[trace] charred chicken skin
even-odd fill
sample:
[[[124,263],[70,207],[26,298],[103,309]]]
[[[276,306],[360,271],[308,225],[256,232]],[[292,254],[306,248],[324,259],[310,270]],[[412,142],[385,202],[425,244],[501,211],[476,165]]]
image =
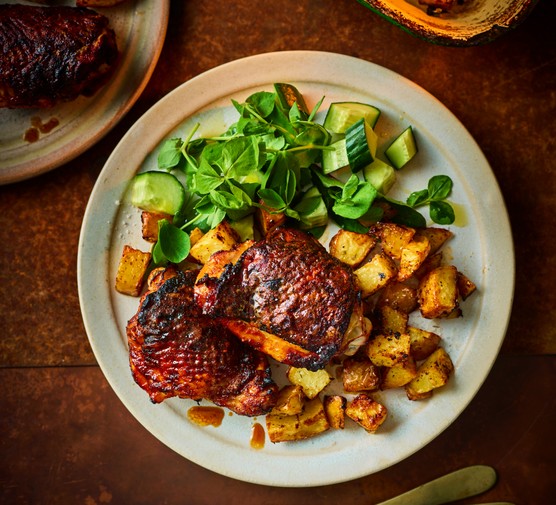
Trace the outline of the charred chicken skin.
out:
[[[108,18],[86,8],[58,6],[45,7],[14,4],[0,5],[0,107],[11,108],[43,108],[50,107],[60,102],[74,100],[80,95],[92,95],[108,80],[117,62],[118,52],[115,33],[109,26]]]
[[[149,284],[149,290],[142,298],[138,312],[129,322],[127,328],[131,370],[135,380],[147,393],[155,404],[173,396],[198,400],[205,399],[242,415],[253,416],[265,414],[275,405],[278,388],[272,379],[267,357],[242,342],[224,326],[202,314],[193,299],[193,288],[197,274],[193,271],[182,272],[168,270],[158,275],[158,279]]]
[[[205,314],[218,319],[245,342],[282,362],[293,366],[316,370],[324,367],[332,357],[342,352],[347,344],[345,337],[353,312],[360,303],[359,292],[351,269],[329,254],[315,238],[299,230],[278,228],[261,241],[249,246],[235,261],[227,263],[220,261],[220,254],[216,253],[200,272],[195,288],[195,299]],[[215,268],[211,263],[222,263],[221,268]]]

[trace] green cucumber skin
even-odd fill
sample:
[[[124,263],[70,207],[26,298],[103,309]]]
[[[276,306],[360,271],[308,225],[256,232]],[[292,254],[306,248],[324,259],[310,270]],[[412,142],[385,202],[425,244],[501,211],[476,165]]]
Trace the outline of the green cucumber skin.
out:
[[[418,152],[418,148],[412,126],[408,126],[390,145],[385,151],[385,155],[395,169],[399,170],[405,166]]]
[[[371,105],[360,102],[335,102],[330,104],[328,111],[323,124],[327,129],[337,134],[345,134],[348,128],[363,117],[373,129],[374,128],[381,114],[381,110]]]
[[[376,135],[365,120],[361,119],[349,128],[346,132],[346,147],[347,155],[352,172],[354,173],[358,172],[373,161],[376,153],[376,146],[377,140]],[[369,145],[369,136],[373,136],[373,145]]]

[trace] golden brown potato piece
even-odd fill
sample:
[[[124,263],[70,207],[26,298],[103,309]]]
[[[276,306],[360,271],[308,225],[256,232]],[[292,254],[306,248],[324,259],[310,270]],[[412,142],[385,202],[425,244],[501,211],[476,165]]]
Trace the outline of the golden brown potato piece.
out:
[[[383,368],[383,374],[381,387],[384,389],[390,389],[404,386],[416,377],[417,373],[417,367],[414,359],[411,355],[404,363],[387,368]]]
[[[340,229],[331,240],[329,248],[330,253],[341,261],[352,267],[356,267],[364,260],[376,243],[376,239],[370,235]]]
[[[312,371],[302,368],[289,367],[287,373],[287,378],[293,385],[297,385],[301,387],[305,396],[310,399],[314,398],[331,382],[332,378],[327,371],[323,369],[316,371]]]
[[[430,251],[430,245],[428,239],[425,237],[414,237],[406,246],[401,249],[400,262],[398,274],[398,281],[404,281],[408,279],[416,272],[426,259]]]
[[[441,338],[440,336],[432,332],[411,326],[408,326],[407,330],[410,337],[410,351],[411,355],[417,362],[425,359],[436,350],[440,342]]]
[[[152,212],[146,211],[142,211],[141,215],[142,231],[142,235],[143,239],[151,243],[156,243],[158,239],[159,221],[165,219],[172,223],[173,216],[163,213]]]
[[[453,364],[448,354],[442,347],[438,347],[418,368],[416,377],[405,386],[406,394],[411,401],[428,397],[433,390],[438,388],[444,386],[447,382],[454,369]]]
[[[278,415],[293,415],[300,414],[303,410],[304,405],[306,398],[301,387],[293,385],[285,385],[279,392],[276,405],[275,405],[270,413]]]
[[[358,281],[361,292],[363,298],[369,297],[388,284],[397,275],[397,267],[390,257],[383,253],[378,253],[367,263],[358,268],[354,273]]]
[[[344,429],[345,425],[345,411],[347,404],[346,398],[340,395],[326,395],[323,401],[323,405],[327,419],[331,428],[338,429]]]
[[[443,255],[442,251],[435,254],[431,254],[427,257],[418,270],[414,274],[415,279],[421,279],[428,273],[434,269],[440,267],[442,264],[443,259]]]
[[[386,407],[379,403],[369,396],[363,393],[362,393],[349,402],[345,412],[347,416],[360,425],[368,432],[374,433],[387,418],[387,411]]]
[[[120,293],[132,296],[139,296],[142,290],[147,272],[151,259],[151,253],[138,250],[131,247],[125,244],[119,263],[115,283],[115,289]]]
[[[386,254],[392,258],[400,260],[402,249],[408,245],[414,237],[416,230],[412,228],[405,226],[392,223],[378,223],[372,227],[369,233],[379,239],[381,247]]]
[[[430,247],[430,255],[435,254],[444,244],[447,241],[453,236],[453,233],[449,230],[441,228],[431,227],[423,228],[417,229],[414,238],[422,237],[426,237],[429,243]]]
[[[406,362],[410,355],[410,338],[408,333],[393,333],[391,334],[378,334],[371,338],[366,347],[366,353],[371,362],[377,366],[383,366],[390,367],[402,364]]]
[[[380,387],[380,369],[364,356],[349,357],[343,361],[342,376],[344,390],[348,392],[377,391]]]
[[[276,415],[271,413],[266,416],[266,425],[269,438],[272,443],[300,440],[315,436],[328,430],[330,425],[326,416],[321,399],[317,397],[312,400],[307,401],[302,412],[296,415]]]
[[[460,297],[465,301],[472,293],[476,291],[476,285],[465,275],[458,271],[457,278],[457,283],[458,293]]]
[[[408,314],[416,310],[418,306],[416,289],[403,283],[393,282],[386,285],[381,291],[377,303],[377,307],[380,308],[384,306],[388,306],[394,309]]]
[[[225,220],[199,238],[191,248],[189,255],[202,264],[206,263],[212,254],[219,251],[232,249],[231,248],[236,244],[240,242],[239,237],[236,231],[232,229],[230,225]]]
[[[395,309],[389,306],[383,306],[378,311],[381,331],[386,334],[395,333],[405,333],[407,330],[407,326],[409,317],[407,313]]]
[[[203,237],[204,233],[202,230],[196,227],[191,231],[189,235],[190,237],[190,245],[192,246],[196,244],[199,240],[199,239]]]
[[[418,289],[418,299],[421,313],[423,317],[430,319],[448,317],[458,306],[457,271],[456,267],[450,265],[438,267],[431,271],[421,279]]]

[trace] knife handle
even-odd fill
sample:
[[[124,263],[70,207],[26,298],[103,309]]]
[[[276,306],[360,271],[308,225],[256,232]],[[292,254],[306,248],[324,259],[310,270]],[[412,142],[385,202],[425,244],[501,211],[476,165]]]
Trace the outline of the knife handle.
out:
[[[452,502],[461,499],[479,494],[489,489],[495,484],[497,477],[495,470],[492,467],[483,465],[474,465],[458,470],[426,483],[403,494],[376,505],[439,505]]]

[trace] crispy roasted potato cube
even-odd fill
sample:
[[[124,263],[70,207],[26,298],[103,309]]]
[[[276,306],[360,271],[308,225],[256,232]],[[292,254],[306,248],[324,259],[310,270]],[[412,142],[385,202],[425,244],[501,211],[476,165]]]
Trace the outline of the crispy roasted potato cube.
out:
[[[410,349],[411,355],[417,362],[425,359],[436,350],[441,340],[441,337],[435,333],[425,330],[417,328],[412,326],[408,326],[407,330],[410,336]]]
[[[378,312],[380,320],[380,327],[383,333],[387,334],[390,333],[406,333],[409,316],[405,312],[397,310],[389,306],[384,306],[379,309]]]
[[[217,225],[217,226],[206,233],[200,238],[197,241],[190,249],[190,256],[197,260],[202,264],[206,263],[212,254],[219,251],[232,249],[231,248],[240,241],[238,235],[225,220]]]
[[[418,288],[418,299],[421,313],[423,317],[430,319],[446,317],[452,313],[458,306],[457,271],[456,267],[450,265],[438,267],[431,271],[421,279]]]
[[[352,267],[356,267],[364,260],[376,243],[376,238],[367,234],[358,233],[342,229],[340,229],[331,239],[329,247],[330,254],[337,258],[344,263]]]
[[[283,386],[279,392],[276,404],[272,410],[271,414],[286,415],[295,415],[302,412],[306,398],[301,387],[302,386],[290,385]]]
[[[429,255],[422,264],[418,270],[414,274],[415,279],[421,279],[427,274],[431,271],[441,266],[443,259],[443,252],[439,252],[435,254],[429,254]]]
[[[193,246],[199,241],[199,239],[203,237],[204,233],[202,230],[197,227],[196,227],[189,233],[190,239],[190,245]]]
[[[345,411],[347,404],[346,398],[340,395],[326,395],[323,401],[323,405],[327,419],[331,428],[338,429],[344,429],[345,425]]]
[[[415,238],[420,237],[426,237],[430,245],[430,254],[435,254],[444,244],[447,241],[453,236],[453,233],[448,229],[432,227],[426,228],[420,228],[416,230]]]
[[[363,298],[370,296],[389,283],[397,275],[397,267],[390,257],[383,253],[378,253],[367,263],[358,268],[354,273],[358,282],[361,292]]]
[[[165,219],[172,223],[173,216],[163,213],[152,212],[146,211],[142,211],[141,215],[142,231],[142,235],[143,239],[151,243],[156,243],[158,239],[158,235],[159,221]]]
[[[379,403],[369,396],[363,393],[355,397],[346,407],[346,415],[361,426],[368,432],[372,433],[376,431],[379,427],[387,418],[387,410],[385,406]]]
[[[417,367],[414,359],[411,355],[406,362],[393,366],[394,367],[383,368],[382,389],[390,389],[404,386],[416,377],[417,373]]]
[[[438,347],[418,368],[416,377],[405,386],[406,392],[409,399],[419,399],[423,396],[440,387],[444,386],[447,382],[454,369],[453,364],[448,354],[442,347]]]
[[[255,216],[256,216],[256,220],[260,233],[265,236],[273,229],[279,226],[284,224],[286,221],[286,214],[279,212],[274,212],[270,209],[268,210],[264,208],[257,208]]]
[[[430,251],[430,245],[426,237],[414,237],[412,241],[402,248],[398,273],[398,281],[404,281],[410,278],[418,269],[423,263],[427,257]]]
[[[392,308],[408,314],[415,310],[418,306],[416,289],[403,283],[393,282],[386,285],[381,291],[377,303],[377,307],[380,308],[384,306],[388,306]]]
[[[460,297],[465,301],[472,293],[476,291],[476,285],[466,276],[462,273],[458,271],[457,276],[457,283],[458,293]]]
[[[378,334],[371,338],[367,344],[365,349],[367,355],[371,362],[377,366],[383,366],[390,367],[405,363],[410,355],[410,338],[408,333],[392,333],[390,334]]]
[[[392,258],[400,259],[402,250],[404,248],[410,243],[414,236],[416,231],[415,229],[402,225],[391,223],[378,223],[370,230],[370,234],[378,237],[383,251]]]
[[[317,397],[306,402],[302,412],[295,415],[284,415],[268,414],[266,417],[266,425],[269,438],[272,443],[305,439],[315,436],[328,430],[330,425],[326,416],[321,399]]]
[[[377,391],[380,387],[380,369],[364,356],[355,356],[347,358],[343,361],[342,372],[343,387],[346,392]]]
[[[287,373],[287,378],[293,385],[297,385],[301,387],[305,395],[310,399],[314,398],[331,382],[332,378],[328,372],[324,369],[313,371],[308,370],[304,368],[289,367]]]
[[[115,289],[120,293],[132,296],[140,296],[151,259],[151,253],[142,251],[135,249],[128,245],[125,245],[119,263],[115,283]]]

